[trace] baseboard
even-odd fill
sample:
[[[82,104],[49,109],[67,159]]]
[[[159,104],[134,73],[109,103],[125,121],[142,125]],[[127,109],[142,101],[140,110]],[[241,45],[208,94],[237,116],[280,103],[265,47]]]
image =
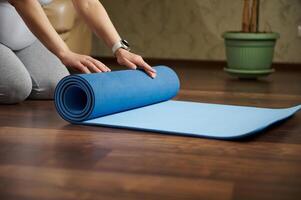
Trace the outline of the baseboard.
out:
[[[203,60],[196,60],[176,59],[167,59],[149,58],[145,58],[145,62],[146,61],[151,65],[164,65],[182,67],[180,66],[187,67],[207,67],[224,68],[226,65],[226,61]],[[275,69],[276,69],[287,70],[285,69],[292,70],[301,70],[301,63],[282,63],[276,62],[272,64]],[[112,57],[94,57],[97,59],[107,64],[112,65],[118,65],[116,61],[116,58]]]

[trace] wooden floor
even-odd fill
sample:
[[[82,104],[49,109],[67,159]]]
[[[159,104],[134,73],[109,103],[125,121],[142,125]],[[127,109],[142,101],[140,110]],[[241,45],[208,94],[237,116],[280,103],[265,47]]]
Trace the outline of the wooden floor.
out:
[[[285,199],[301,199],[301,112],[286,122],[268,130],[255,137],[239,141],[222,141],[197,138],[165,135],[146,132],[71,125],[61,119],[56,112],[53,103],[49,101],[27,101],[18,105],[0,106],[0,200],[18,199],[27,200],[94,200],[137,199],[141,200],[156,199],[172,200],[179,199],[237,199],[241,200],[258,199],[270,200]],[[223,73],[221,66],[214,66],[210,64],[206,67],[196,62],[174,62],[166,64],[173,64],[180,77],[182,84],[182,90],[176,99],[204,102],[270,107],[284,107],[296,105],[301,103],[301,68],[292,70],[282,66],[276,73],[269,77],[254,81],[243,81],[232,78]],[[156,64],[156,60],[151,63]]]

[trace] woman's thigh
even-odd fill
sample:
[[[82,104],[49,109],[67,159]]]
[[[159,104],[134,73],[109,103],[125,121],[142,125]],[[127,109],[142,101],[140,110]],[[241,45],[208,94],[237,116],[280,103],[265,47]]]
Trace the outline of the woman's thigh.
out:
[[[11,49],[0,43],[0,104],[9,104],[18,103],[24,100],[28,97],[30,93],[32,88],[32,84],[31,80],[30,75],[27,70],[23,64]]]
[[[15,52],[18,57],[23,63],[30,74],[32,81],[32,91],[30,95],[30,99],[52,99],[54,92],[56,86],[61,79],[69,74],[67,69],[56,56],[49,51],[41,42],[37,40],[34,44],[24,49]]]

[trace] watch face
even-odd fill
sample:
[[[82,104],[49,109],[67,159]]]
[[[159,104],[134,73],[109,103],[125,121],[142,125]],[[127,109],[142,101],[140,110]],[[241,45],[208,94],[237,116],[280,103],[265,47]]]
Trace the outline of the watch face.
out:
[[[126,47],[130,47],[129,44],[126,40],[122,40],[122,42],[121,40],[122,44],[126,46]]]

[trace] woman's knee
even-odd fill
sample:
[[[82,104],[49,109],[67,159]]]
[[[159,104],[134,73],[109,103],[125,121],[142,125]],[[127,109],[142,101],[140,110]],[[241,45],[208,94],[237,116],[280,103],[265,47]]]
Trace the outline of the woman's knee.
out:
[[[56,86],[61,79],[69,74],[67,69],[61,62],[57,57],[48,50],[37,40],[34,44],[20,51],[16,54],[23,63],[27,69],[31,76],[32,80],[32,91],[29,98],[32,99],[43,99],[47,100],[49,99],[53,99],[54,93]]]
[[[32,82],[29,74],[22,62],[18,58],[14,53],[14,52],[5,46],[0,44],[0,61],[1,59],[0,66],[0,104],[11,104],[18,103],[26,99],[29,95],[31,91],[32,87]]]
[[[55,89],[60,80],[69,75],[68,71],[64,69],[65,70],[60,71],[60,73],[54,73],[50,76],[46,77],[42,75],[37,79],[33,80],[33,84],[31,93],[29,97],[31,99],[44,99],[46,100],[53,99]]]
[[[1,93],[0,102],[2,104],[12,104],[19,103],[25,100],[30,94],[32,89],[32,85],[30,77],[28,76],[29,77],[24,77],[18,80],[14,80],[8,81],[5,85],[1,85],[0,88],[0,95]]]

